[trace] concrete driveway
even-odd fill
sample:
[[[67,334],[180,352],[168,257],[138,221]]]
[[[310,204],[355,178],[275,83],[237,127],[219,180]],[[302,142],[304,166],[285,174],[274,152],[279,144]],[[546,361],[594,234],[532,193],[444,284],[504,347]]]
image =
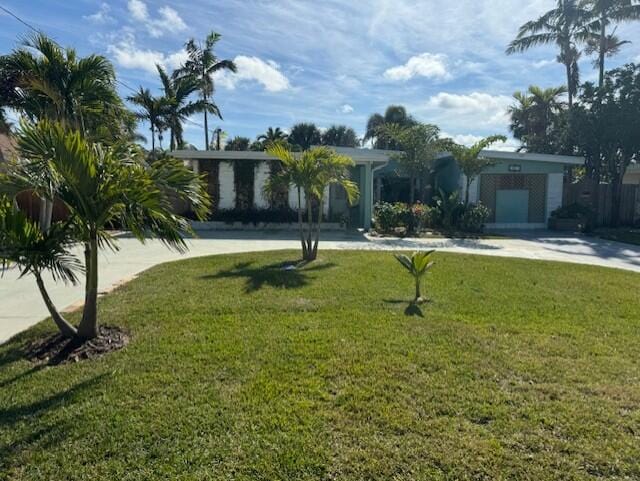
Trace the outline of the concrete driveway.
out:
[[[320,249],[406,250],[433,248],[441,251],[568,262],[616,268],[640,272],[640,248],[615,242],[585,237],[570,237],[538,232],[534,233],[518,233],[517,237],[480,240],[466,239],[379,239],[357,234],[335,233],[324,233]],[[285,249],[299,249],[299,243],[293,232],[241,232],[222,231],[201,233],[200,238],[189,240],[190,250],[183,255],[169,250],[156,240],[142,244],[126,235],[119,239],[119,252],[103,251],[100,257],[100,291],[106,291],[157,264],[192,257],[220,254]],[[0,280],[0,343],[45,318],[48,314],[32,277],[19,278],[19,273],[14,270],[7,271]],[[56,284],[49,278],[44,280],[52,298],[59,308],[70,308],[83,301],[83,287]]]

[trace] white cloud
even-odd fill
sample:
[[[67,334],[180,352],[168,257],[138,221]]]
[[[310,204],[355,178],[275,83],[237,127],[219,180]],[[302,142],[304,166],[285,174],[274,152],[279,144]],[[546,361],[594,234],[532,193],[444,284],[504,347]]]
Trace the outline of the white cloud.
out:
[[[441,92],[436,95],[431,97],[426,104],[426,110],[433,110],[443,112],[447,112],[458,116],[477,119],[479,124],[487,126],[506,126],[509,120],[507,110],[512,102],[512,98],[504,95],[491,95],[486,93],[476,92],[464,95]]]
[[[173,32],[186,30],[187,26],[176,10],[168,6],[161,7],[158,11],[158,17],[154,18],[150,15],[146,4],[141,0],[128,0],[128,9],[133,19],[145,26],[149,34],[153,37],[159,37],[166,32]]]
[[[546,59],[547,60],[542,60],[535,62],[531,64],[535,69],[539,69],[544,68],[548,66],[557,64],[558,63],[554,60]]]
[[[109,45],[107,48],[108,53],[112,56],[117,64],[123,68],[143,70],[153,74],[157,73],[156,63],[166,68],[175,69],[180,67],[186,59],[187,55],[186,51],[182,50],[166,54],[156,50],[137,48],[133,35],[125,35],[123,39],[116,44]]]
[[[228,89],[235,89],[239,83],[248,82],[257,82],[263,86],[268,92],[278,92],[290,89],[291,87],[289,80],[281,71],[279,64],[271,60],[266,61],[254,56],[249,56],[239,55],[234,58],[234,62],[237,67],[237,73],[233,73],[228,71],[219,71],[214,74],[214,81],[218,85]]]
[[[354,108],[351,105],[347,104],[343,104],[340,109],[340,112],[344,114],[350,114],[354,112]]]
[[[384,73],[384,77],[390,80],[397,81],[405,81],[417,76],[436,79],[446,79],[450,77],[446,64],[447,56],[442,54],[421,53],[422,54],[411,57],[405,64],[387,69]]]
[[[83,16],[83,18],[92,22],[99,24],[103,24],[113,22],[114,18],[110,14],[111,9],[109,4],[103,2],[100,6],[99,10],[91,15]]]

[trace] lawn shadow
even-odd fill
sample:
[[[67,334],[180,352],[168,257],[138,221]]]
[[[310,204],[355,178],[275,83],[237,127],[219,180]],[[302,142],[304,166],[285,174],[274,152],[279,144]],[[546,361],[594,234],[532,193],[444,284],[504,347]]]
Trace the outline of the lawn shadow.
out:
[[[403,299],[385,299],[384,302],[390,304],[407,304],[404,310],[404,315],[410,317],[414,316],[424,318],[424,314],[419,304],[414,301],[407,301]],[[430,302],[429,300],[425,302]]]
[[[202,279],[246,278],[245,293],[254,292],[266,285],[273,287],[289,289],[298,288],[307,285],[312,278],[309,274],[320,271],[332,268],[336,265],[330,262],[322,263],[315,262],[311,263],[297,261],[287,261],[275,263],[264,266],[255,266],[253,261],[237,263],[233,268],[213,274],[201,276]]]

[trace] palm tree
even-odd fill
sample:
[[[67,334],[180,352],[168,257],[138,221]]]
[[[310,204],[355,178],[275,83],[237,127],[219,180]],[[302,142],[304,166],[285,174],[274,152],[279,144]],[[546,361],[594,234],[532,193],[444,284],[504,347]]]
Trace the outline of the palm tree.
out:
[[[343,147],[357,147],[360,143],[356,133],[352,128],[344,125],[332,125],[322,134],[321,141],[323,145]]]
[[[95,55],[79,58],[75,50],[70,48],[64,49],[41,32],[30,37],[24,42],[22,47],[2,59],[2,73],[15,87],[12,92],[11,105],[32,120],[45,118],[57,121],[68,127],[76,129],[91,137],[108,121],[120,122],[124,108],[116,91],[115,84],[115,74],[112,64],[103,56]]]
[[[469,147],[458,145],[451,149],[454,157],[458,165],[465,176],[466,180],[465,191],[465,205],[469,205],[469,199],[470,187],[475,178],[488,166],[492,164],[491,160],[482,155],[482,151],[491,145],[497,142],[506,142],[507,138],[502,135],[494,135],[482,139]]]
[[[82,317],[74,335],[83,340],[94,338],[99,334],[97,312],[98,266],[98,246],[115,246],[116,240],[107,228],[113,223],[121,225],[141,241],[150,237],[160,238],[167,246],[180,250],[187,249],[182,235],[191,231],[188,220],[173,213],[171,199],[176,198],[189,202],[197,216],[203,218],[209,210],[210,202],[203,181],[179,160],[170,158],[151,164],[145,162],[140,151],[131,146],[107,147],[87,141],[78,130],[65,129],[59,122],[43,120],[35,124],[25,124],[17,135],[19,155],[23,162],[12,165],[0,184],[5,192],[13,194],[29,188],[44,196],[62,202],[69,212],[68,225],[64,230],[72,239],[85,245],[85,299]],[[27,249],[26,262],[7,254],[8,261],[22,262],[23,268],[38,269],[48,266],[35,265],[27,259],[34,253]],[[42,245],[46,239],[34,243],[25,243],[26,247]],[[55,260],[50,251],[44,255]],[[52,259],[51,267],[56,269]]]
[[[147,88],[140,87],[138,92],[134,95],[127,97],[127,100],[140,107],[139,111],[135,113],[136,117],[141,120],[149,122],[151,135],[151,149],[152,155],[155,155],[155,144],[156,134],[161,135],[161,131],[165,128],[165,118],[170,115],[170,104],[168,99],[164,97],[153,96]]]
[[[577,63],[580,53],[576,45],[587,41],[591,35],[589,28],[585,23],[588,18],[588,11],[581,6],[578,0],[557,0],[556,8],[550,10],[537,19],[526,23],[520,27],[517,37],[509,45],[506,51],[508,55],[528,50],[533,47],[541,45],[556,44],[560,50],[557,61],[565,66],[569,106],[571,110],[579,81]]]
[[[216,72],[228,71],[236,73],[237,69],[235,63],[230,60],[219,60],[214,53],[214,47],[221,37],[218,33],[212,32],[206,37],[204,47],[193,39],[188,40],[185,46],[188,55],[188,59],[180,70],[178,75],[185,76],[190,76],[197,79],[199,83],[198,87],[202,102],[202,110],[204,114],[205,145],[205,149],[209,149],[208,112],[222,119],[221,111],[213,101],[212,97],[215,91],[213,76]]]
[[[164,96],[167,105],[166,106],[164,117],[165,122],[170,132],[170,150],[172,151],[181,147],[184,142],[183,135],[183,124],[189,116],[197,112],[205,110],[204,100],[190,101],[189,97],[198,90],[198,80],[190,76],[181,76],[176,70],[169,76],[162,66],[156,65],[163,86]]]
[[[225,146],[224,151],[248,151],[250,147],[251,141],[248,137],[236,136],[229,141]]]
[[[304,261],[312,261],[316,259],[317,255],[322,215],[321,199],[326,189],[333,183],[343,187],[347,195],[348,202],[352,204],[358,198],[359,193],[357,185],[349,179],[349,167],[354,165],[353,160],[346,156],[336,154],[332,149],[325,147],[317,147],[298,153],[293,153],[288,147],[281,143],[274,143],[267,148],[267,152],[281,161],[281,168],[276,172],[272,174],[265,185],[266,194],[273,195],[292,186],[296,188],[298,201],[297,207],[300,238],[302,247],[302,256]],[[307,215],[307,222],[306,231],[303,222],[303,197],[306,201]],[[314,210],[318,211],[314,220]]]
[[[405,107],[398,105],[391,105],[387,107],[384,115],[377,113],[371,115],[368,120],[365,135],[363,141],[373,140],[373,147],[379,149],[398,149],[399,147],[396,141],[385,136],[385,131],[384,126],[392,124],[404,127],[415,125],[417,123],[413,117],[407,114]]]
[[[588,53],[593,54],[597,54],[597,59],[594,63],[599,71],[599,87],[603,87],[605,72],[605,58],[617,54],[620,48],[623,44],[630,43],[627,41],[620,41],[615,35],[615,30],[612,34],[607,34],[607,27],[614,23],[637,20],[640,20],[640,3],[636,0],[583,0],[583,7],[587,9],[590,22],[591,22],[589,27],[591,31],[597,32],[589,42]]]
[[[266,145],[272,143],[286,141],[288,136],[287,134],[278,127],[275,128],[269,127],[265,133],[258,136],[256,140],[263,143]]]
[[[321,144],[321,135],[320,131],[314,123],[298,123],[293,126],[288,137],[288,142],[293,146],[301,150],[307,150],[314,146]]]
[[[434,263],[431,259],[434,252],[434,250],[429,251],[418,251],[413,253],[411,257],[409,257],[403,254],[394,254],[395,257],[400,263],[411,275],[414,279],[415,285],[415,294],[413,302],[415,305],[425,301],[421,293],[421,284],[422,280],[427,274],[429,270],[433,267]]]

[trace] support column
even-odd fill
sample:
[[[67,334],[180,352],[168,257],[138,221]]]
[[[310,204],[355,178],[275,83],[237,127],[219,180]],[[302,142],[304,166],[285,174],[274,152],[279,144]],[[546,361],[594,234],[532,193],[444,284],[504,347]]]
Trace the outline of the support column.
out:
[[[264,187],[270,175],[270,168],[269,163],[265,161],[256,163],[254,177],[254,203],[256,208],[260,209],[269,207],[269,202],[264,193]]]
[[[235,194],[234,171],[232,162],[221,161],[219,165],[219,200],[218,209],[231,209],[235,208]]]
[[[371,229],[371,224],[373,212],[373,179],[372,166],[371,162],[367,162],[364,166],[364,178],[362,184],[361,200],[364,216],[363,225],[366,230]]]

